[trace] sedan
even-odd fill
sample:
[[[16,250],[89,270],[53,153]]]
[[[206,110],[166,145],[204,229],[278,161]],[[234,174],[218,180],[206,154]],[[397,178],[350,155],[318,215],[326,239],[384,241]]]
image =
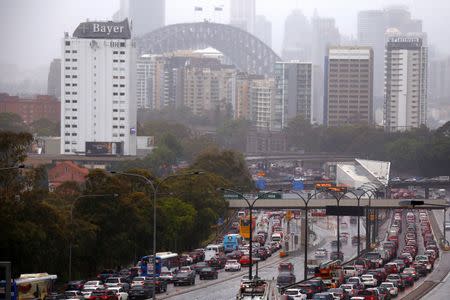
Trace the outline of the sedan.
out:
[[[199,278],[200,280],[209,279],[217,279],[218,277],[218,273],[216,269],[212,267],[204,267],[206,268],[202,268],[199,273]]]
[[[369,286],[372,287],[376,287],[378,285],[378,281],[377,280],[373,274],[365,274],[361,276],[361,280],[362,280],[365,287]]]
[[[240,271],[241,269],[241,264],[236,260],[228,260],[225,265],[225,271]]]
[[[289,296],[289,299],[300,300],[306,300],[307,298],[306,290],[305,292],[303,289],[297,288],[290,288],[285,291],[283,295],[285,295]]]
[[[398,288],[395,283],[391,282],[384,282],[382,283],[381,283],[380,287],[386,288],[389,292],[391,296],[395,297],[398,296]]]

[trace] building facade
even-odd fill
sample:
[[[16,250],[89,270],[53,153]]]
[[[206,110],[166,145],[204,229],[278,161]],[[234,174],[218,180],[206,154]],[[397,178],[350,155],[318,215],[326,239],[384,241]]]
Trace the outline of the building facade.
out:
[[[113,154],[136,155],[136,86],[135,74],[136,62],[135,45],[132,40],[128,20],[120,22],[83,22],[76,29],[71,38],[67,33],[63,40],[62,66],[61,153],[66,154],[80,153],[105,155]]]
[[[46,119],[55,123],[60,122],[61,110],[61,102],[53,96],[43,95],[38,95],[32,98],[23,98],[16,96],[10,96],[7,94],[0,94],[0,113],[8,112],[9,113],[13,113],[19,115],[26,124],[30,124],[41,119]]]
[[[275,90],[275,79],[252,79],[250,83],[250,88],[249,93],[250,103],[251,119],[254,124],[257,128],[265,128],[271,130],[274,128],[277,128],[281,127],[276,123],[279,121],[274,119],[275,112],[274,108]]]
[[[155,61],[154,56],[145,54],[137,59],[136,64],[136,93],[137,109],[151,109],[152,107],[153,81],[154,76],[155,72]]]
[[[310,61],[312,53],[311,52],[312,49],[311,44],[312,39],[311,24],[301,10],[293,10],[290,15],[288,15],[285,21],[284,30],[284,36],[282,54],[282,59],[286,61],[293,60]]]
[[[230,25],[237,27],[250,33],[254,35],[255,19],[255,0],[244,0],[246,1],[238,0],[231,0],[230,7]]]
[[[330,126],[357,125],[360,124],[371,125],[373,116],[373,50],[369,47],[330,47],[328,53],[325,69],[325,80],[326,84],[324,100],[324,107],[325,125]]]
[[[403,35],[397,32],[391,32],[387,37],[386,45],[385,68],[385,89],[384,122],[387,131],[402,131],[426,125],[427,109],[427,75],[428,55],[426,46],[422,34],[413,34]]]
[[[277,62],[275,65],[276,92],[274,110],[274,120],[280,120],[273,123],[281,125],[279,128],[274,128],[274,130],[280,130],[288,126],[288,121],[298,116],[301,116],[310,122],[312,118],[312,88],[313,70],[312,63],[304,63],[296,61],[292,61],[288,62]]]

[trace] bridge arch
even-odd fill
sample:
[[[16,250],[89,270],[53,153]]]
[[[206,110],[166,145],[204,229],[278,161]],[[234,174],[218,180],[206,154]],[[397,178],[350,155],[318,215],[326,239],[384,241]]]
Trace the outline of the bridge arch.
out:
[[[185,23],[170,25],[160,28],[137,38],[137,46],[140,53],[146,53],[159,54],[179,50],[196,49],[212,47],[220,51],[232,61],[240,70],[258,74],[272,74],[275,62],[281,60],[279,56],[269,47],[256,37],[238,28],[228,25],[209,22],[199,22],[197,23]]]

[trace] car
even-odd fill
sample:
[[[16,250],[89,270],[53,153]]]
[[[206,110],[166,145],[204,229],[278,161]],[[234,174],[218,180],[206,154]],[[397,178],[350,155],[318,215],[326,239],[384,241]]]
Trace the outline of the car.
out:
[[[400,275],[398,274],[390,274],[389,276],[388,274],[386,281],[388,282],[392,282],[396,283],[398,287],[400,290],[404,290],[405,287],[404,282]]]
[[[242,266],[250,266],[250,257],[246,255],[245,255],[240,258],[239,262],[241,265]],[[254,258],[252,258],[254,264],[255,261]]]
[[[356,286],[356,289],[363,289],[364,287],[364,285],[360,277],[358,277],[354,276],[356,277],[351,277],[347,279],[346,283],[348,284],[352,284]]]
[[[356,295],[364,297],[364,300],[378,300],[379,298],[378,290],[376,289],[371,288],[367,289],[358,291],[358,294]]]
[[[88,281],[84,283],[83,289],[94,289],[103,288],[104,286],[104,285],[101,281],[97,280],[91,280],[93,281]]]
[[[236,260],[227,260],[226,264],[225,265],[225,271],[240,271],[241,269],[241,264]]]
[[[227,260],[225,256],[221,257],[215,257],[210,259],[208,263],[210,267],[212,267],[216,269],[223,269],[226,263],[226,259]]]
[[[106,269],[102,271],[97,275],[97,279],[101,280],[103,283],[107,278],[115,276],[116,272],[114,270],[110,269]]]
[[[296,282],[296,277],[292,272],[288,271],[283,271],[279,273],[277,277],[277,286],[282,287],[290,285]]]
[[[389,292],[391,296],[396,297],[398,296],[398,292],[399,292],[397,285],[393,282],[382,282],[380,285],[380,287],[382,287],[386,288]]]
[[[350,297],[355,296],[357,293],[357,289],[356,285],[348,283],[344,283],[346,284],[341,284],[339,288],[343,289],[347,294]]]
[[[85,299],[84,296],[81,291],[77,290],[68,290],[64,292],[65,298],[67,300],[80,300]]]
[[[131,288],[128,296],[129,300],[142,300],[152,298],[153,292],[152,287],[141,285],[136,285],[132,287]]]
[[[104,284],[106,288],[107,287],[117,287],[115,286],[123,287],[126,291],[129,290],[130,285],[129,284],[124,278],[120,277],[110,277],[106,279]]]
[[[175,275],[174,272],[170,271],[161,271],[159,278],[164,281],[168,282],[169,283],[173,282],[173,279]]]
[[[342,267],[344,274],[345,277],[354,277],[359,275],[359,272],[357,268],[353,265],[346,265]]]
[[[217,269],[216,269],[212,267],[204,267],[206,268],[202,268],[199,273],[199,278],[200,280],[209,279],[217,279],[218,277],[218,273]]]
[[[84,298],[84,299],[88,299],[91,295],[93,291],[97,289],[98,288],[92,287],[84,287],[82,291],[81,292]]]
[[[185,284],[190,285],[194,285],[195,283],[195,281],[196,271],[190,270],[184,270],[180,269],[180,271],[174,276],[173,280],[174,286],[182,285]]]
[[[419,275],[415,268],[405,268],[402,273],[403,274],[407,274],[413,277],[415,279],[413,280],[418,280],[420,276]]]
[[[118,300],[118,298],[115,292],[111,290],[103,289],[97,289],[93,291],[88,299],[91,300]]]
[[[376,287],[378,285],[378,281],[377,280],[373,274],[365,274],[361,276],[361,279],[365,287]]]
[[[392,262],[385,264],[385,266],[384,267],[388,275],[389,274],[397,274],[399,272],[398,265],[395,263],[390,263]]]
[[[332,293],[335,300],[342,300],[346,299],[347,296],[345,291],[343,289],[339,288],[331,288],[326,291]]]
[[[326,258],[328,255],[328,251],[324,248],[318,248],[315,252],[314,256],[317,258]]]
[[[108,287],[108,290],[110,290],[114,291],[118,299],[119,300],[127,300],[128,298],[128,293],[121,287]]]
[[[306,294],[304,289],[298,288],[289,288],[284,291],[283,295],[289,296],[289,299],[298,300],[306,300],[307,298],[307,294]]]
[[[384,287],[380,286],[378,286],[377,289],[379,293],[380,299],[381,300],[390,300],[392,297],[388,289]]]
[[[197,273],[199,272],[201,268],[207,267],[210,265],[207,262],[201,261],[197,263],[196,263],[191,266],[192,269]]]
[[[153,277],[148,277],[144,282],[143,286],[153,287],[153,284],[155,284],[155,289],[156,293],[162,293],[167,291],[167,281],[162,280],[158,277],[157,276],[154,280]],[[191,272],[195,274],[195,272],[191,271]]]
[[[278,271],[281,272],[288,272],[293,273],[294,271],[294,265],[292,263],[288,262],[281,262],[280,264],[279,262]]]
[[[405,287],[410,287],[414,285],[415,280],[413,276],[409,274],[403,273],[401,273],[400,276],[402,279],[404,283]]]
[[[70,291],[77,290],[82,290],[86,281],[84,280],[73,280],[75,281],[70,281],[66,284],[65,289],[66,290],[68,291],[69,289]]]
[[[311,298],[314,300],[335,300],[333,294],[328,292],[322,292],[324,293],[320,293],[314,294],[315,295]]]

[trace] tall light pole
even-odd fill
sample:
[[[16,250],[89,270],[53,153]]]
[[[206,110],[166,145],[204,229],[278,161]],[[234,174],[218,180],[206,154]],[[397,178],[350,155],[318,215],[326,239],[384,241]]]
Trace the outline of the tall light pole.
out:
[[[249,279],[252,280],[253,276],[252,277],[253,260],[252,250],[253,252],[252,243],[253,230],[252,221],[252,216],[253,218],[252,212],[255,204],[258,199],[260,199],[269,194],[273,194],[277,192],[281,192],[281,190],[276,191],[271,191],[260,194],[255,198],[252,202],[241,193],[237,191],[231,189],[223,188],[219,188],[220,191],[229,192],[237,195],[243,199],[244,199],[247,204],[249,209],[250,227],[250,234],[249,255],[250,264],[249,271]]]
[[[70,209],[70,224],[71,228],[70,230],[71,234],[69,244],[69,275],[69,282],[72,278],[72,259],[73,229],[73,212],[75,205],[78,201],[79,200],[83,198],[88,198],[109,197],[116,197],[119,195],[115,194],[92,194],[90,195],[82,195],[76,198],[72,203]]]
[[[167,176],[161,180],[156,184],[151,180],[144,176],[139,174],[123,172],[112,171],[109,173],[115,174],[138,178],[144,181],[148,185],[152,188],[153,192],[153,256],[152,260],[153,272],[152,282],[153,280],[152,289],[152,299],[156,299],[156,207],[157,193],[160,186],[166,181],[172,178],[179,177],[197,175],[202,174],[202,172],[192,172],[184,174],[176,174]]]

